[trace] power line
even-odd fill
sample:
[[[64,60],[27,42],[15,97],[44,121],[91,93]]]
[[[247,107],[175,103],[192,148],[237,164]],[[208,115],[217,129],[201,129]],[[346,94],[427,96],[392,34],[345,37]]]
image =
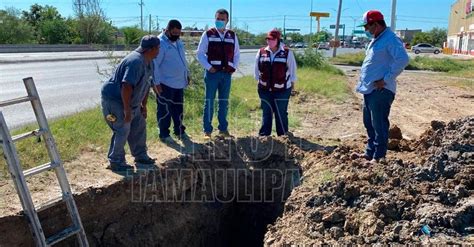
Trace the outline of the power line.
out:
[[[141,30],[143,30],[143,4],[144,6],[143,0],[140,0],[139,6],[140,6],[141,13],[140,17],[141,15]]]

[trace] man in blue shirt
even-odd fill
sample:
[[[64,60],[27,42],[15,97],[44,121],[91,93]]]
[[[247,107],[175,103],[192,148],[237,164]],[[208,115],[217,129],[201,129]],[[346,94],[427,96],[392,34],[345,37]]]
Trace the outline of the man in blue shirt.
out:
[[[395,35],[386,25],[382,13],[376,10],[370,10],[365,13],[363,17],[364,21],[362,25],[369,36],[373,37],[366,51],[366,56],[362,65],[360,79],[356,89],[358,93],[364,94],[363,120],[368,136],[368,141],[364,157],[373,162],[384,162],[387,150],[389,127],[389,117],[390,109],[396,93],[396,78],[403,70],[409,62],[409,58],[407,53],[400,38]]]
[[[159,39],[153,35],[146,35],[142,39],[139,47],[126,56],[118,66],[109,80],[103,84],[101,92],[101,99],[102,111],[106,121],[113,132],[108,153],[108,159],[110,163],[110,168],[114,171],[124,171],[134,168],[126,163],[124,146],[127,141],[136,163],[144,164],[148,165],[153,164],[155,160],[149,157],[147,153],[146,140],[146,124],[147,110],[146,106],[148,94],[150,87],[150,81],[153,70],[153,65],[152,60],[159,54],[160,43]]]
[[[174,133],[179,140],[186,141],[190,139],[185,132],[185,127],[183,124],[183,114],[184,88],[189,84],[189,73],[188,64],[185,55],[185,49],[183,43],[179,38],[181,33],[182,25],[178,20],[170,20],[164,32],[159,35],[161,51],[157,57],[153,60],[154,66],[154,90],[157,95],[157,102],[158,106],[157,113],[157,119],[159,130],[159,136],[161,141],[170,145],[174,140],[170,137],[170,131],[171,119],[173,119],[174,127]]]

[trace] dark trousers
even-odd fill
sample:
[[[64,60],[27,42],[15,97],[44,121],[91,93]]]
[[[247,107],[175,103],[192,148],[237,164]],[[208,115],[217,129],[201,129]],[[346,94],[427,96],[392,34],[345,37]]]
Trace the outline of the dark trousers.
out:
[[[381,90],[375,90],[371,93],[364,96],[363,119],[364,125],[367,131],[368,137],[368,141],[366,149],[366,154],[370,157],[377,159],[385,157],[387,151],[389,127],[390,125],[389,120],[389,116],[391,105],[394,99],[394,93],[387,89],[383,89]]]
[[[276,130],[278,136],[285,135],[288,131],[288,105],[291,92],[291,88],[279,92],[275,92],[264,90],[259,88],[258,91],[261,103],[262,115],[262,125],[259,132],[259,136],[267,136],[271,135],[273,118],[273,114],[275,116]]]
[[[158,107],[157,112],[157,118],[158,126],[160,131],[159,136],[161,138],[165,138],[170,135],[170,131],[171,119],[173,120],[174,126],[174,134],[179,136],[185,133],[185,127],[183,124],[183,113],[184,93],[184,89],[175,89],[167,86],[163,84],[161,84],[162,91],[160,95],[157,96],[157,103]]]

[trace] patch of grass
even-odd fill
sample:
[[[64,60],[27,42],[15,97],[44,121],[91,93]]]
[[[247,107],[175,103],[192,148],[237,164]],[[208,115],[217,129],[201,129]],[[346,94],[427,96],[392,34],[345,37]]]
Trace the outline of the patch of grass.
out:
[[[322,96],[339,101],[343,100],[349,96],[351,90],[348,84],[347,84],[345,76],[341,75],[339,70],[333,66],[327,65],[335,69],[334,71],[330,70],[328,72],[324,70],[317,70],[305,68],[298,70],[298,81],[295,86],[297,90],[300,90],[305,93],[321,95]]]
[[[334,58],[330,58],[329,61],[330,62],[333,64],[349,65],[354,66],[361,66],[364,60],[365,56],[365,52],[359,52],[357,53],[347,53],[339,55],[338,55]]]
[[[413,59],[411,59],[409,64],[406,69],[411,70],[425,70],[441,72],[445,72],[456,73],[462,71],[472,71],[474,68],[474,61],[468,60],[461,60],[446,58],[431,58],[422,56],[418,56]]]
[[[58,148],[62,161],[69,161],[78,157],[83,151],[93,151],[105,154],[108,148],[111,132],[103,119],[99,105],[98,107],[69,116],[50,120],[50,127]],[[230,133],[238,136],[247,135],[255,135],[260,127],[261,119],[260,101],[257,92],[257,84],[253,77],[248,76],[240,78],[233,79],[230,100],[228,117]],[[329,65],[324,65],[328,70],[317,70],[308,68],[298,69],[298,75],[297,90],[312,97],[318,95],[338,100],[342,99],[348,95],[349,90],[340,71]],[[193,83],[185,92],[185,110],[184,123],[188,132],[194,139],[199,140],[202,134],[202,116],[204,100],[203,70],[193,64]],[[24,169],[50,162],[43,141],[39,143],[33,139],[28,139],[16,143],[17,148],[23,168]],[[154,95],[150,93],[148,104],[147,135],[149,143],[158,142],[158,135],[156,113],[156,100]],[[290,102],[289,124],[291,129],[301,125],[301,116],[291,113],[293,107],[297,107],[294,102]],[[9,177],[4,159],[0,159],[0,179]],[[14,131],[12,134],[25,133],[39,127],[31,125]],[[215,109],[213,126],[217,127],[217,103]],[[3,156],[2,150],[0,148],[0,156]]]
[[[472,78],[474,75],[474,60],[465,60],[446,58],[434,58],[423,56],[417,56],[409,61],[409,65],[405,68],[408,70],[426,70],[440,72],[446,72],[454,76],[456,76],[468,78]],[[334,64],[339,64],[357,66],[361,66],[365,57],[365,52],[358,52],[360,53],[345,54],[339,55],[334,58],[330,58],[329,61]]]

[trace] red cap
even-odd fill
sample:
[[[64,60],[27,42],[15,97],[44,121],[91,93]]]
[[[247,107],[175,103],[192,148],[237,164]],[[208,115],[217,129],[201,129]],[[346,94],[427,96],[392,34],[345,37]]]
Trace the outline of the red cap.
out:
[[[362,24],[358,26],[366,26],[364,25],[375,23],[373,22],[384,20],[384,16],[383,15],[380,11],[376,10],[370,10],[363,14],[363,23],[360,23]]]
[[[281,38],[281,32],[278,30],[274,29],[267,33],[266,39],[275,39],[280,40]]]

